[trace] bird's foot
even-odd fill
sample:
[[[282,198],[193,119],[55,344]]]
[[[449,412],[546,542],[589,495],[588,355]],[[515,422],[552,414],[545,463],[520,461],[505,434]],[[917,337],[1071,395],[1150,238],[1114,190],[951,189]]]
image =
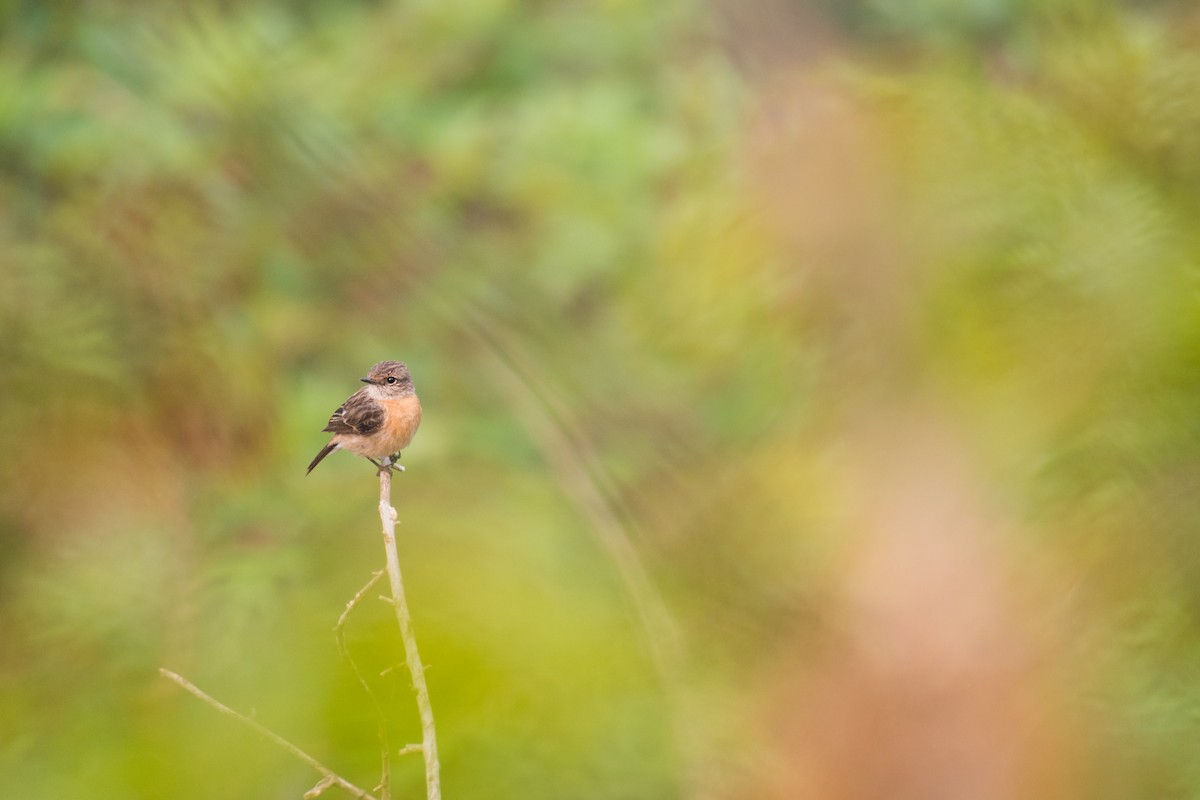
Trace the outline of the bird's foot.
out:
[[[392,456],[387,456],[377,461],[373,458],[367,457],[369,461],[376,466],[378,474],[386,470],[390,470],[396,472],[405,472],[405,466],[395,463],[395,459],[399,457],[399,453]]]

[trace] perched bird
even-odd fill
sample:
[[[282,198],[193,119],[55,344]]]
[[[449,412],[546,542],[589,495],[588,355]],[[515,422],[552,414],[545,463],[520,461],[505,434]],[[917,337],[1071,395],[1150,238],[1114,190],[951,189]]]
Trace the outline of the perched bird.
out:
[[[380,469],[386,467],[404,470],[394,463],[412,440],[421,421],[421,407],[407,365],[398,361],[384,361],[374,365],[362,381],[367,384],[351,396],[334,412],[323,430],[334,434],[331,440],[316,456],[308,467],[308,474],[330,453],[342,449],[364,456]]]

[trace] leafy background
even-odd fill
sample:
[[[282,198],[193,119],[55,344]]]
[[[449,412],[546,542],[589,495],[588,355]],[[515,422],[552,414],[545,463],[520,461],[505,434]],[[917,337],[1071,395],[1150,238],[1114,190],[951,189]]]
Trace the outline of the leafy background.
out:
[[[693,2],[665,0],[125,4],[9,1],[0,5],[0,793],[11,797],[298,797],[317,780],[304,767],[159,678],[168,666],[368,787],[379,773],[375,710],[334,646],[331,629],[345,603],[382,562],[371,468],[343,454],[305,478],[324,421],[373,361],[399,357],[411,364],[426,416],[396,487],[403,564],[439,723],[446,797],[1195,797],[1200,655],[1200,465],[1199,14],[1186,2]],[[387,607],[371,602],[355,613],[346,640],[379,694],[393,750],[420,734]],[[420,796],[421,766],[412,756],[394,759],[394,796]]]

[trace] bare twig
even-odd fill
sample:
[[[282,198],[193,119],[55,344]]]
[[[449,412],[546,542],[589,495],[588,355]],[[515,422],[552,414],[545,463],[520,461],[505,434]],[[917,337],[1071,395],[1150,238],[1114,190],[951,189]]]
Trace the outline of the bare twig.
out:
[[[381,756],[381,778],[377,788],[382,800],[390,800],[390,747],[387,736],[386,721],[378,697],[365,678],[346,646],[344,629],[351,613],[361,602],[370,590],[377,584],[384,574],[384,570],[375,571],[371,578],[354,596],[347,604],[334,627],[335,639],[339,652],[349,665],[357,679],[372,702],[377,720],[377,734],[379,739]]]
[[[381,579],[384,574],[384,570],[378,570],[372,574],[372,578],[355,595],[347,604],[345,609],[340,616],[333,630],[338,639],[340,649],[343,642],[343,636],[342,631],[351,613],[363,599],[368,591]]]
[[[424,756],[427,793],[427,800],[441,800],[440,772],[434,719],[422,664],[404,591],[395,539],[396,511],[391,504],[391,459],[385,459],[379,472],[380,484],[380,497],[379,510],[382,523],[388,575],[392,592],[391,604],[395,609],[405,650],[406,662],[410,672],[422,729],[422,742],[420,748]]]
[[[178,674],[160,667],[161,674],[218,711],[237,720],[307,764],[324,777],[305,797],[315,797],[331,785],[336,785],[360,800],[379,800],[378,798],[346,780],[288,741],[251,718],[237,712],[221,703]]]

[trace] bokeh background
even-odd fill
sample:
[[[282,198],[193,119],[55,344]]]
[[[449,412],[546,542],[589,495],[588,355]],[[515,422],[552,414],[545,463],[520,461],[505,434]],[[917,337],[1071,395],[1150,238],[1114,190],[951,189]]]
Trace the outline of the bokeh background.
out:
[[[446,798],[1182,798],[1200,795],[1200,274],[1200,14],[1187,2],[520,0],[132,3],[6,1],[0,11],[0,795],[13,798],[300,798],[318,776],[159,677],[172,668],[367,788],[380,776],[376,708],[334,646],[333,622],[382,560],[372,468],[342,453],[304,477],[327,417],[375,360],[409,362],[426,411],[396,486],[401,556],[438,722]],[[371,599],[351,617],[346,643],[376,692],[392,751],[420,735],[390,609]],[[419,756],[393,758],[392,796],[422,797]]]

